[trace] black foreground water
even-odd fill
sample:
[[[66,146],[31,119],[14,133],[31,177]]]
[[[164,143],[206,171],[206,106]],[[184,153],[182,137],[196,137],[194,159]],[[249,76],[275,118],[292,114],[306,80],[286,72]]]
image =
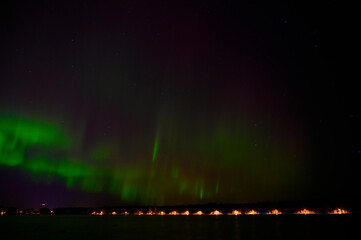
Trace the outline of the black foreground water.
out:
[[[235,216],[104,216],[70,215],[44,216],[0,216],[0,239],[36,239],[40,240],[51,239],[118,239],[189,239],[312,239],[357,239],[361,230],[361,215],[285,215],[271,216],[265,215],[251,216],[247,215]]]

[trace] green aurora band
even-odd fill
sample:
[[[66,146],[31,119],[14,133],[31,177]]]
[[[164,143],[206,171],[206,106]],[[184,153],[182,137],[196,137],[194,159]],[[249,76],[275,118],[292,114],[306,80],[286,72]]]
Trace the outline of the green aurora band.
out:
[[[155,140],[153,151],[153,155],[152,162],[154,162],[156,158],[156,155],[158,150],[159,138],[158,133],[157,136]]]
[[[166,126],[156,133],[153,144],[153,152],[144,150],[149,147],[140,149],[144,154],[144,162],[123,165],[117,162],[112,164],[107,163],[116,150],[116,144],[99,144],[85,154],[76,154],[79,145],[73,142],[74,137],[61,125],[50,121],[0,115],[0,166],[23,169],[44,180],[45,184],[49,184],[56,178],[61,178],[67,188],[78,188],[88,192],[103,192],[118,196],[123,201],[135,202],[141,204],[175,204],[187,202],[192,203],[221,202],[233,197],[234,202],[247,201],[247,196],[241,192],[246,192],[250,196],[257,196],[257,190],[268,192],[271,200],[274,193],[279,194],[289,182],[296,181],[300,178],[296,159],[290,161],[290,157],[294,155],[285,142],[274,142],[263,152],[256,149],[248,150],[251,146],[247,139],[247,132],[242,129],[231,130],[224,126],[202,134],[194,134],[193,139],[177,135],[179,140],[176,145]],[[252,181],[252,186],[247,186],[247,181]],[[270,161],[261,161],[267,156]],[[164,151],[159,150],[161,144]],[[181,195],[181,201],[178,200]]]

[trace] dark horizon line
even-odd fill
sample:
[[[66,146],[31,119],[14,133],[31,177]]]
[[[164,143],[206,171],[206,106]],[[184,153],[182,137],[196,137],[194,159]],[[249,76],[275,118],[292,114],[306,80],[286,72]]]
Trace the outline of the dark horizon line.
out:
[[[182,204],[160,205],[145,205],[135,204],[113,205],[91,206],[62,206],[50,208],[53,209],[134,209],[187,209],[185,208],[193,209],[198,208],[205,209],[209,209],[217,207],[222,209],[239,208],[256,208],[260,209],[269,208],[288,208],[286,209],[305,207],[319,209],[323,209],[335,207],[341,207],[351,209],[356,209],[361,210],[361,207],[359,203],[359,199],[355,199],[341,200],[315,200],[293,201],[278,201],[238,203],[220,203],[212,202],[201,204]],[[0,205],[0,209],[51,209],[46,205],[43,206],[26,208],[22,207],[6,206]]]

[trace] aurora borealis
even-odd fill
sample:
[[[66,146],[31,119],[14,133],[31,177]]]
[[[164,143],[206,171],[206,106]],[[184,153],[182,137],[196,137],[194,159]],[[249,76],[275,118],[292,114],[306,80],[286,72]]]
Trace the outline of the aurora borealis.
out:
[[[345,107],[349,97],[337,103],[335,83],[341,72],[331,67],[336,58],[329,58],[327,51],[332,45],[323,40],[330,31],[311,9],[311,15],[286,4],[279,8],[270,3],[260,4],[228,2],[220,3],[213,1],[191,3],[152,1],[80,1],[74,2],[46,1],[14,1],[7,4],[1,19],[0,132],[0,204],[31,206],[45,202],[53,207],[135,204],[152,205],[259,202],[301,200],[334,196],[332,188],[338,188],[341,195],[348,191],[354,181],[353,161],[361,156],[351,130],[359,113],[352,112]],[[332,175],[341,164],[345,172],[337,176]],[[342,155],[349,159],[342,162],[338,160]],[[328,149],[337,149],[337,153],[330,154]],[[338,108],[329,109],[329,102]],[[344,95],[340,87],[338,96]]]
[[[121,136],[117,136],[111,141],[105,137],[103,141],[92,143],[93,147],[88,147],[79,153],[82,141],[75,143],[71,141],[78,138],[72,135],[69,130],[54,123],[18,117],[2,116],[0,124],[1,135],[1,165],[13,168],[19,168],[29,172],[49,184],[56,178],[60,178],[67,188],[78,188],[83,191],[96,192],[107,192],[127,201],[135,201],[145,204],[163,204],[167,202],[178,203],[174,197],[181,196],[191,202],[198,202],[204,199],[215,200],[238,195],[233,191],[242,189],[252,192],[247,185],[238,184],[249,178],[254,178],[261,172],[263,178],[272,178],[274,182],[266,185],[274,191],[279,191],[284,183],[282,178],[298,180],[300,174],[295,168],[296,162],[292,163],[280,154],[261,153],[255,150],[247,152],[247,148],[255,149],[257,146],[247,143],[249,136],[239,137],[240,132],[233,133],[225,127],[221,129],[202,131],[194,130],[192,139],[186,134],[178,133],[178,129],[172,130],[181,135],[175,139],[165,125],[155,135],[153,141],[145,141],[141,135],[133,141],[142,143],[141,147],[133,142],[129,147],[135,147],[139,150],[128,151],[117,144],[121,140]],[[272,159],[270,161],[289,166],[284,172],[279,166],[268,165],[264,170],[264,163],[260,165],[256,161],[260,158],[266,158],[265,154]],[[256,183],[252,186],[264,187],[265,183]],[[288,155],[287,150],[282,150],[282,154]],[[270,147],[283,148],[274,144]],[[251,134],[244,130],[244,134]],[[235,188],[228,188],[234,184]],[[277,173],[278,177],[271,176]],[[123,154],[127,156],[124,160]]]

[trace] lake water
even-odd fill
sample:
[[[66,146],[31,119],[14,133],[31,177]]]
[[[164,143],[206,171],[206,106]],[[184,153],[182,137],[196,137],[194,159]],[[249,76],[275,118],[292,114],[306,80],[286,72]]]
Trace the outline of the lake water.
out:
[[[247,215],[235,216],[101,216],[73,215],[33,216],[0,216],[0,239],[36,239],[40,240],[51,239],[121,239],[204,239],[316,239],[356,239],[359,235],[357,230],[360,226],[360,215],[283,215],[273,216],[263,215],[251,216]]]

